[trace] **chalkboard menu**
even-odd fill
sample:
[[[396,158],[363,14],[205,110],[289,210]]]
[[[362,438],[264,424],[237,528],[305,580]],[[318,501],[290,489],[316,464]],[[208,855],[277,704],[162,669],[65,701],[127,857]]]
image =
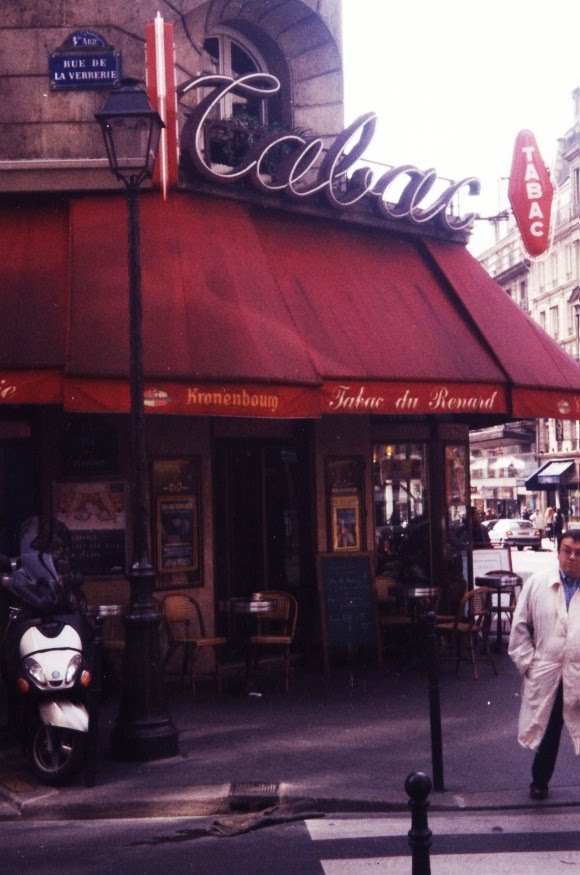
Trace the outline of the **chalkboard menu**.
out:
[[[71,417],[65,421],[61,439],[62,445],[63,475],[72,478],[79,477],[112,475],[118,468],[118,448],[116,434],[109,424],[96,417],[84,417],[80,419]]]
[[[357,648],[377,649],[377,631],[370,554],[320,554],[319,561],[319,586],[323,649],[325,671],[329,665],[328,651],[332,648],[352,651]]]

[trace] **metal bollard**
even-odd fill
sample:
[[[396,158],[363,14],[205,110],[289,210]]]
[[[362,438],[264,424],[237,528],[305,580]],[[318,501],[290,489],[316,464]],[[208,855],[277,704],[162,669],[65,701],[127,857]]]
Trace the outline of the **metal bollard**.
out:
[[[436,616],[434,612],[429,612],[427,616],[427,650],[429,697],[431,741],[433,780],[433,787],[435,791],[444,791],[442,736],[438,662],[437,655],[435,626]]]
[[[429,805],[428,797],[432,787],[431,779],[424,772],[416,772],[408,775],[405,784],[405,790],[410,798],[408,804],[411,810],[411,829],[408,833],[409,843],[412,854],[412,875],[431,875],[429,850],[431,845],[432,831],[428,828],[427,809]]]

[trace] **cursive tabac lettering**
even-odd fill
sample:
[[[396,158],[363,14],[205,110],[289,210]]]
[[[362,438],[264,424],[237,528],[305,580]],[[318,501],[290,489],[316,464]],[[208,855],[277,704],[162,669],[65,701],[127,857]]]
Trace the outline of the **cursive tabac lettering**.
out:
[[[183,129],[182,144],[197,172],[213,182],[231,183],[246,178],[261,192],[283,193],[298,200],[321,194],[337,209],[349,207],[366,198],[372,198],[377,212],[381,217],[397,220],[405,219],[424,226],[436,219],[450,230],[467,229],[473,223],[474,213],[469,213],[462,217],[453,214],[452,204],[458,193],[465,187],[471,195],[479,193],[479,183],[473,176],[451,184],[434,197],[434,189],[438,178],[433,168],[423,171],[411,165],[396,166],[377,179],[370,167],[357,167],[375,132],[378,117],[372,111],[362,115],[334,139],[324,156],[324,144],[321,137],[306,138],[294,133],[271,133],[251,146],[239,164],[227,170],[212,165],[204,146],[204,126],[209,117],[226,95],[233,91],[248,97],[268,98],[280,90],[280,82],[270,74],[255,73],[236,78],[215,75],[199,77],[180,87],[182,94],[192,88],[213,88],[210,94],[203,98],[188,119]],[[271,176],[264,172],[264,163],[273,150],[284,146],[288,153]]]

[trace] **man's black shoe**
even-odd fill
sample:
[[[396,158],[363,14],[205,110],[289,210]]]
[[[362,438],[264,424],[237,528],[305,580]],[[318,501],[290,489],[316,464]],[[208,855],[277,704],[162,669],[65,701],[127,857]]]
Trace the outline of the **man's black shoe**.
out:
[[[533,800],[540,801],[547,799],[549,794],[549,789],[548,785],[535,785],[533,782],[530,786],[530,796]]]

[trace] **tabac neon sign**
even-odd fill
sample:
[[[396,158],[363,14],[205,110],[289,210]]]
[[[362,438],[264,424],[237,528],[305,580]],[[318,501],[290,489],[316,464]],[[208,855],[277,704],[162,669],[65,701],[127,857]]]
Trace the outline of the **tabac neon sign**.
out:
[[[249,147],[239,164],[228,170],[212,165],[204,147],[204,125],[223,99],[231,92],[247,97],[266,99],[280,91],[280,82],[271,74],[253,73],[236,79],[221,75],[202,76],[181,86],[179,90],[182,95],[193,88],[212,88],[193,111],[184,126],[181,144],[198,174],[211,181],[226,184],[248,179],[259,192],[285,195],[299,201],[322,194],[331,206],[337,209],[345,209],[363,201],[372,204],[378,215],[391,220],[406,220],[423,227],[435,222],[451,231],[467,229],[473,222],[476,214],[454,215],[452,209],[453,199],[465,187],[471,195],[479,193],[479,181],[472,176],[452,183],[436,196],[433,190],[438,179],[435,169],[422,170],[410,164],[392,168],[378,176],[368,167],[358,165],[374,135],[378,118],[375,113],[369,112],[361,116],[338,135],[325,153],[322,137],[304,137],[299,134],[275,132],[267,135]],[[283,146],[286,152],[273,174],[265,169],[269,158]]]
[[[508,192],[508,196],[521,234],[524,247],[531,256],[538,256],[544,253],[548,247],[550,238],[550,223],[553,194],[553,186],[548,172],[542,158],[533,133],[527,130],[522,130],[517,135],[514,147]]]

